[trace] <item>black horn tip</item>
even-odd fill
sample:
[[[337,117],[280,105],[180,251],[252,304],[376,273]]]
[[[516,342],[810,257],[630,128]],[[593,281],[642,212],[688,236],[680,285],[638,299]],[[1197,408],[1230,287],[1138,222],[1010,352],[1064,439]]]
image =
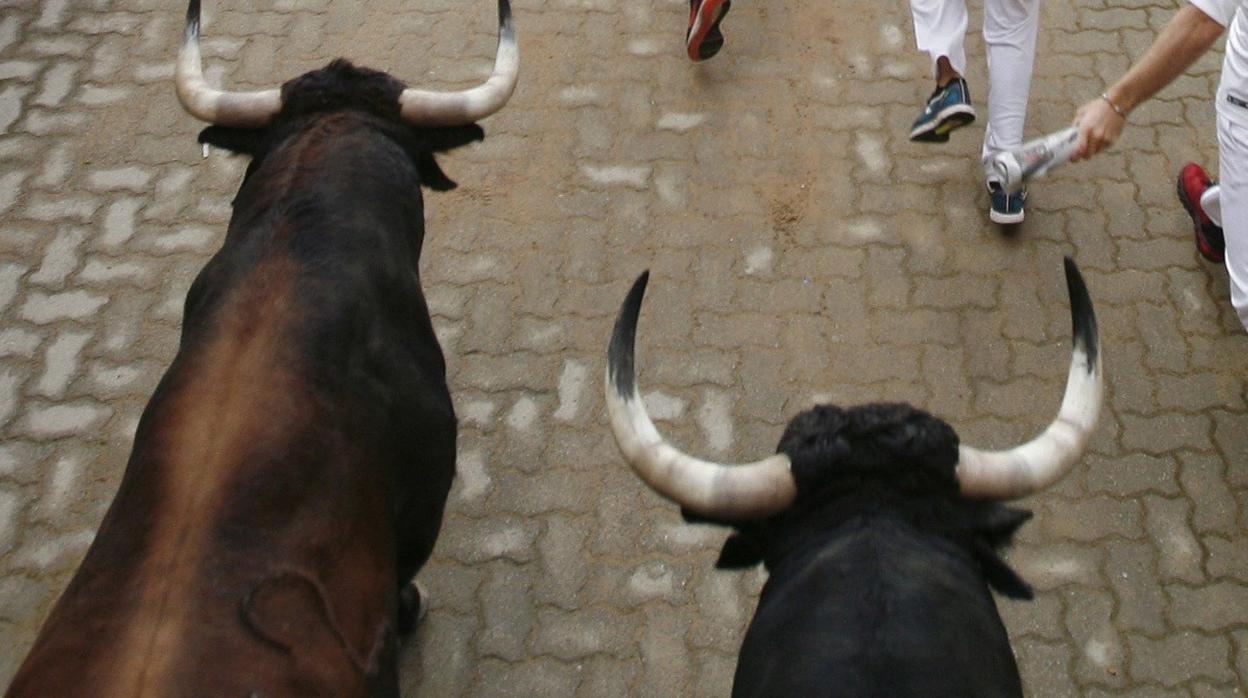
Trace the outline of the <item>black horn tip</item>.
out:
[[[512,12],[509,0],[499,0],[498,7],[499,22],[500,26],[508,30],[512,29]]]
[[[188,34],[197,35],[199,30],[201,10],[201,4],[200,0],[189,0],[186,16],[186,30]]]
[[[1088,356],[1089,371],[1094,369],[1099,359],[1099,343],[1096,318],[1091,298],[1083,278],[1077,266],[1071,257],[1066,256],[1064,262],[1072,319],[1072,333],[1074,345],[1083,348]]]
[[[614,327],[610,344],[608,348],[609,372],[611,382],[620,397],[627,399],[631,397],[635,389],[634,351],[636,331],[640,309],[649,277],[649,271],[647,270],[637,278],[622,305]]]

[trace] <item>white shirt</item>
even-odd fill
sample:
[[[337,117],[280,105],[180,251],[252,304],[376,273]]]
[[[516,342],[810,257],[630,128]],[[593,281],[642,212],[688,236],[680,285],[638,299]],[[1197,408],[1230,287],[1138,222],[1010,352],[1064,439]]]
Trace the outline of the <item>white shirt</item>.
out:
[[[1243,9],[1248,0],[1189,0],[1189,2],[1224,27],[1229,27],[1216,105],[1218,113],[1244,126],[1248,126],[1248,18],[1244,17],[1247,11]]]

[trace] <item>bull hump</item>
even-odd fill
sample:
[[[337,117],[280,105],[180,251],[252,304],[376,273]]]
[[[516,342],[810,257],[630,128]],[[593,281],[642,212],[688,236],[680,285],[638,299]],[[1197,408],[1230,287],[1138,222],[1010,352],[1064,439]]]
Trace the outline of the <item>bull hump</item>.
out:
[[[181,349],[168,388],[144,442],[134,448],[152,460],[152,476],[144,485],[154,487],[155,508],[146,551],[127,573],[137,589],[134,611],[110,646],[109,653],[118,659],[99,695],[161,695],[178,682],[188,636],[197,633],[206,604],[202,580],[210,574],[215,525],[229,495],[229,483],[237,477],[258,445],[291,436],[274,433],[272,424],[297,425],[306,419],[278,383],[291,378],[279,368],[290,315],[288,290],[293,277],[280,260],[258,270],[214,311],[212,329]]]

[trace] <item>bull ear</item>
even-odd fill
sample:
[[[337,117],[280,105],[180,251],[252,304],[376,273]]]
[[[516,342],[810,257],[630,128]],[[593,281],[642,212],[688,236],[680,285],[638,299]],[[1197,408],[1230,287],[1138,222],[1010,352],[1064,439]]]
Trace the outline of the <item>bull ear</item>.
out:
[[[430,153],[424,152],[416,156],[416,164],[421,184],[435,191],[449,191],[454,189],[459,185],[448,177]]]
[[[734,534],[727,539],[724,544],[715,566],[719,569],[741,569],[755,566],[763,561],[763,554],[752,538],[739,534]]]
[[[1035,597],[1032,588],[998,556],[997,552],[987,543],[981,540],[973,544],[972,553],[979,564],[986,580],[989,585],[1000,593],[1010,598],[1024,600],[1030,600]]]
[[[227,150],[235,153],[254,157],[260,150],[264,141],[265,134],[264,130],[250,129],[243,129],[219,126],[211,126],[202,130],[198,137],[198,142]]]
[[[732,523],[710,518],[695,512],[685,507],[681,507],[680,511],[682,518],[686,523],[693,524],[703,524],[712,525],[731,526]]]
[[[456,188],[457,184],[447,176],[433,157],[434,153],[443,152],[466,145],[472,142],[483,140],[484,132],[476,123],[464,126],[444,128],[422,129],[418,130],[406,146],[418,168],[421,184],[435,191],[448,191]]]
[[[1000,506],[994,506],[989,509],[978,531],[986,536],[990,545],[997,547],[1010,544],[1013,536],[1022,525],[1033,517],[1033,513],[1029,510]]]
[[[420,138],[425,149],[431,152],[442,152],[463,146],[484,139],[484,132],[482,128],[474,123],[464,126],[442,128],[420,129]]]

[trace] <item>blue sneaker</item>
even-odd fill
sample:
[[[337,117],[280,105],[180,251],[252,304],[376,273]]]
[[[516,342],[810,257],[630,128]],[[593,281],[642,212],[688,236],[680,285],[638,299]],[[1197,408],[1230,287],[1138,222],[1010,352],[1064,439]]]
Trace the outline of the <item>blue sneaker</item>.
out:
[[[937,88],[928,101],[923,112],[913,124],[910,134],[910,141],[947,143],[950,131],[971,123],[975,120],[976,114],[971,104],[968,85],[963,78],[957,78],[942,88]]]
[[[988,182],[991,203],[989,213],[989,217],[992,222],[1003,225],[1011,225],[1023,222],[1025,215],[1025,201],[1028,193],[1025,188],[1016,194],[1008,194],[999,182]]]

